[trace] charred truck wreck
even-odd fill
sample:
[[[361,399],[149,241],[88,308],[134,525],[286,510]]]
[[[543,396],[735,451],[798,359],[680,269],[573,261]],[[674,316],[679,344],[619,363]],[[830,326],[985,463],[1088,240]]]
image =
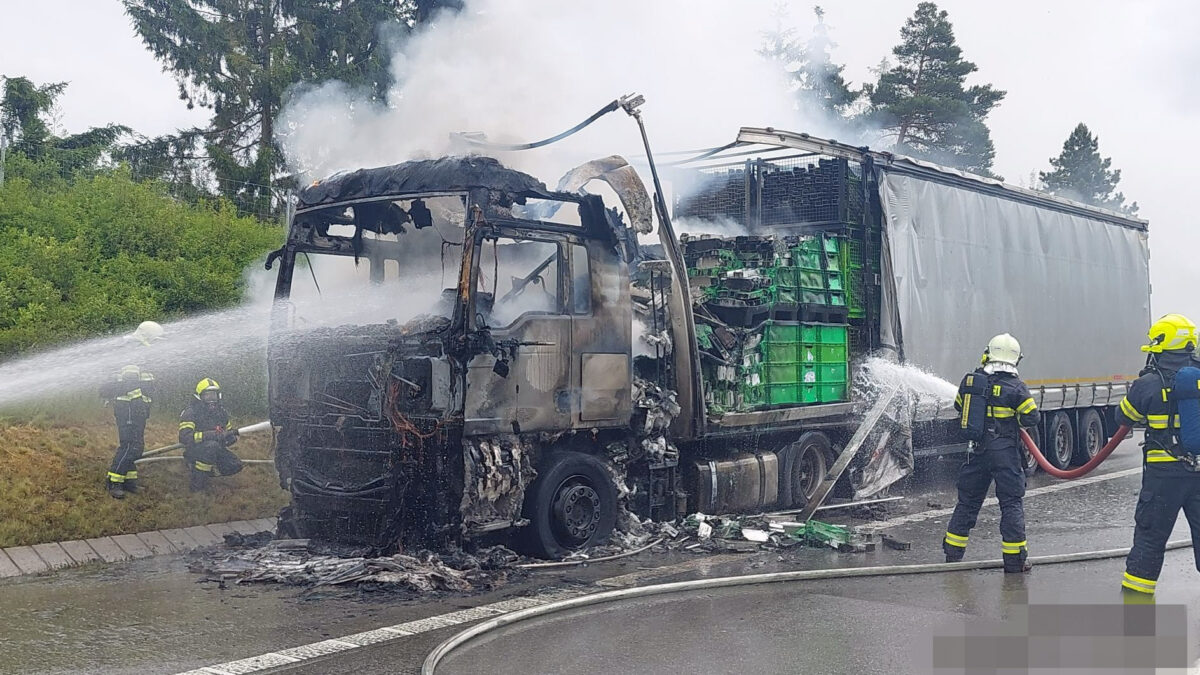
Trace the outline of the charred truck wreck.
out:
[[[956,380],[996,327],[959,319],[962,306],[1011,320],[1031,358],[1021,367],[1046,418],[1038,442],[1062,466],[1093,454],[1113,431],[1111,411],[1139,364],[1131,362],[1144,320],[1097,331],[1096,355],[1066,354],[1060,324],[1088,330],[1102,321],[1077,303],[1015,293],[1003,280],[1016,275],[1071,299],[1100,293],[1149,312],[1146,223],[891,155],[775,130],[744,129],[728,154],[708,153],[680,166],[702,184],[675,205],[686,216],[736,222],[749,235],[730,239],[676,239],[660,195],[655,208],[637,174],[619,156],[591,162],[564,176],[555,190],[490,158],[469,157],[419,161],[337,175],[300,191],[285,245],[267,263],[279,263],[269,354],[271,421],[278,429],[277,466],[292,501],[280,525],[296,536],[332,539],[384,549],[435,546],[488,536],[511,537],[536,554],[552,558],[605,542],[626,509],[639,517],[667,521],[689,512],[722,513],[801,507],[828,488],[830,468],[855,431],[872,386],[849,388],[862,378],[864,356],[879,352]],[[873,494],[911,469],[913,455],[956,451],[950,405],[909,399],[886,414],[891,426],[860,445],[870,450],[850,464],[843,483],[859,498]],[[616,191],[630,223],[580,186],[601,179]],[[661,246],[639,246],[637,235],[655,230]],[[764,157],[743,161],[747,146]]]

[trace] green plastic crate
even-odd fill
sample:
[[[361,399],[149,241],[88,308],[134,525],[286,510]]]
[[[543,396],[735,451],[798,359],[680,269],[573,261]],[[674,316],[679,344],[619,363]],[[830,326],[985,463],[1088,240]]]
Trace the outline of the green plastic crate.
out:
[[[802,387],[798,384],[768,384],[766,387],[766,400],[768,404],[773,405],[796,404],[802,402]]]
[[[826,295],[827,299],[827,303],[829,306],[844,307],[846,304],[845,292],[841,291],[829,291]]]
[[[798,364],[794,362],[789,363],[767,363],[763,365],[763,372],[765,380],[769,384],[793,384],[798,382]]]
[[[822,290],[826,288],[827,283],[826,274],[819,270],[800,268],[796,268],[796,285],[802,288]]]
[[[832,253],[836,254],[839,253],[839,246],[840,242],[838,237],[828,236],[824,238],[824,251],[827,253]]]
[[[814,385],[818,383],[818,368],[817,364],[802,364],[798,365],[798,382],[805,385]]]
[[[840,273],[835,273],[831,272],[826,275],[825,286],[829,291],[845,291],[842,278]]]
[[[817,330],[815,342],[826,344],[845,344],[847,340],[847,326],[844,324],[810,324],[816,327]]]
[[[800,248],[794,248],[792,251],[792,263],[793,267],[813,269],[821,269],[821,254],[819,250],[804,250]]]
[[[847,346],[844,344],[820,344],[815,346],[815,361],[822,363],[838,363],[845,364],[847,361]],[[798,360],[805,361],[810,359],[798,357]],[[797,350],[798,355],[800,350]]]
[[[760,345],[765,363],[795,363],[801,361],[800,344],[796,342],[783,342],[765,341]]]
[[[815,386],[817,402],[838,402],[846,400],[847,387],[845,383],[838,383],[836,384],[822,384]]]
[[[820,340],[820,324],[812,323],[805,323],[801,325],[799,333],[799,340],[804,343],[818,343]]]
[[[818,363],[816,367],[817,373],[817,383],[822,384],[846,383],[847,363],[843,362],[841,363]]]
[[[765,340],[772,342],[799,342],[801,337],[802,329],[802,324],[797,322],[770,321],[766,326]]]
[[[815,343],[801,343],[798,352],[798,361],[802,363],[816,363],[818,360],[818,345]]]
[[[800,297],[800,302],[807,304],[826,305],[830,303],[828,292],[822,291],[802,290],[799,295]]]
[[[826,264],[824,270],[832,272],[840,271],[841,267],[840,264],[840,257],[836,254],[826,254]]]

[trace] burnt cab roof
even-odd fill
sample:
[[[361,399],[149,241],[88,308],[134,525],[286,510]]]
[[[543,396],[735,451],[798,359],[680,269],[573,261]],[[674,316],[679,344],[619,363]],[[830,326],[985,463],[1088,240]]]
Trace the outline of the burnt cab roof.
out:
[[[297,208],[301,210],[353,200],[407,194],[456,191],[483,188],[507,193],[514,197],[529,196],[546,197],[551,196],[544,184],[527,174],[507,168],[494,158],[478,156],[467,156],[414,161],[383,167],[363,169],[338,174],[315,182],[299,191]]]

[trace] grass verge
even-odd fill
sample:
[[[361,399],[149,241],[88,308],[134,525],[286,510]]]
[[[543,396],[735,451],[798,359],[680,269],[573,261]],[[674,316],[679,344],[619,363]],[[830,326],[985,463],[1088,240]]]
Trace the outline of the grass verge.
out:
[[[214,478],[210,493],[193,494],[188,491],[184,462],[152,462],[139,466],[139,492],[122,500],[111,499],[105,489],[105,476],[116,447],[116,431],[112,417],[61,421],[55,415],[46,415],[0,425],[0,547],[13,546],[274,516],[288,500],[287,493],[280,489],[273,465],[248,465],[236,476]],[[177,439],[177,418],[165,416],[152,418],[146,429],[146,450],[174,443]],[[243,459],[271,458],[271,433],[264,432],[243,437],[231,449]],[[232,422],[242,427],[259,419],[236,419]]]

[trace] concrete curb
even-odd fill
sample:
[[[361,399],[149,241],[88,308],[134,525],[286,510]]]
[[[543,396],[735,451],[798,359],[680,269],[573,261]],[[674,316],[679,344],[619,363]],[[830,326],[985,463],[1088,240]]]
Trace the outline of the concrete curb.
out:
[[[46,543],[0,549],[0,579],[24,575],[39,574],[91,562],[118,562],[133,559],[187,552],[192,549],[222,542],[225,534],[235,533],[252,534],[266,530],[275,531],[276,518],[262,518],[190,527],[169,529],[88,539]]]

